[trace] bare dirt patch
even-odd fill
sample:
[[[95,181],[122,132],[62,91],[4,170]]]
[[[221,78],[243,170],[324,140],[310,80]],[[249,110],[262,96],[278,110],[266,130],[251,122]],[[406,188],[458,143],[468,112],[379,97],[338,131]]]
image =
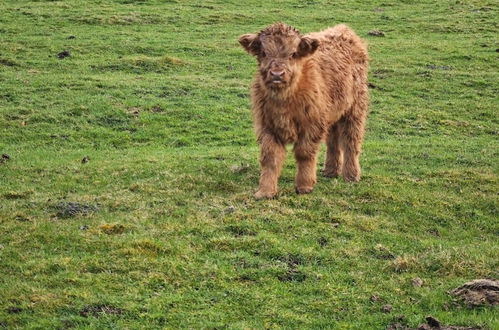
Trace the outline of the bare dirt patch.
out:
[[[98,211],[99,207],[95,205],[85,204],[77,202],[60,202],[53,207],[56,211],[56,217],[65,219],[74,217],[78,215],[87,215],[94,212]]]
[[[101,305],[89,305],[84,307],[79,313],[81,316],[86,317],[92,316],[98,318],[104,315],[120,315],[124,314],[125,311],[123,309],[115,307],[108,305],[103,304]]]
[[[8,66],[11,67],[18,66],[17,62],[13,60],[5,58],[0,58],[0,65]]]

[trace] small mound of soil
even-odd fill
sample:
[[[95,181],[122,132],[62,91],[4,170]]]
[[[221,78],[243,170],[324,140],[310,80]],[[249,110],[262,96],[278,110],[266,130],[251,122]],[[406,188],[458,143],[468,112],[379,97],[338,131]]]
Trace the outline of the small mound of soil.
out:
[[[9,307],[6,309],[7,313],[11,314],[15,314],[20,313],[24,310],[23,309],[19,307],[11,306],[13,307]]]
[[[399,322],[390,324],[387,328],[387,330],[481,330],[481,327],[473,326],[463,326],[445,325],[441,324],[439,320],[429,315],[426,319],[426,323],[421,324],[416,328],[407,327],[407,326]]]
[[[499,280],[478,279],[466,283],[459,287],[451,291],[450,294],[459,298],[463,300],[470,307],[486,305],[499,305]]]
[[[448,325],[443,325],[435,318],[431,316],[429,316],[425,318],[427,322],[426,324],[422,324],[418,326],[417,330],[430,330],[432,329],[437,330],[435,329],[442,330],[479,330],[483,328],[479,327],[458,326]]]
[[[57,56],[59,59],[63,59],[67,57],[70,57],[71,55],[69,51],[65,50],[57,54]]]
[[[0,158],[0,164],[6,162],[10,160],[12,158],[7,154],[2,154]]]
[[[386,34],[382,31],[378,30],[372,30],[368,32],[368,34],[369,36],[384,37],[385,35]]]
[[[54,206],[57,212],[56,216],[60,218],[65,218],[63,219],[74,217],[78,215],[87,215],[98,210],[98,207],[94,205],[84,204],[76,202],[61,202]]]

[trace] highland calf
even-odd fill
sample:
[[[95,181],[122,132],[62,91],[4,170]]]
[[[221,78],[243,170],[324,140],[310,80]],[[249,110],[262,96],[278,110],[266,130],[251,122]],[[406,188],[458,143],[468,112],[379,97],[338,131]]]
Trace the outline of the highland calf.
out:
[[[252,102],[253,118],[258,141],[261,147],[260,163],[261,173],[258,191],[254,194],[257,199],[274,197],[277,193],[277,183],[286,153],[286,144],[294,144],[293,150],[297,164],[296,193],[311,193],[316,182],[316,171],[317,155],[321,141],[325,140],[327,144],[327,152],[323,174],[328,177],[334,177],[342,174],[346,181],[358,181],[360,177],[359,159],[368,109],[368,88],[367,84],[368,56],[365,44],[354,32],[344,25],[339,25],[320,32],[302,35],[294,28],[282,23],[276,23],[256,34],[247,34],[240,37],[239,42],[248,53],[256,57],[259,67],[252,86]]]

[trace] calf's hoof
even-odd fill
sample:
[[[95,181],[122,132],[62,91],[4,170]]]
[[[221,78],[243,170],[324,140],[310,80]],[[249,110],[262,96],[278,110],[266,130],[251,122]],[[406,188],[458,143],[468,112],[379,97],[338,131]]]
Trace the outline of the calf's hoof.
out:
[[[275,197],[276,196],[276,192],[271,192],[259,190],[254,194],[255,199],[259,200],[264,199],[271,199]]]
[[[344,177],[345,181],[355,183],[355,182],[359,182],[360,180],[360,175],[345,175]]]
[[[297,194],[307,194],[312,192],[313,191],[313,187],[296,187],[295,190]]]
[[[322,170],[322,174],[324,177],[331,178],[335,178],[339,176],[339,173],[340,172],[331,170],[324,169]]]

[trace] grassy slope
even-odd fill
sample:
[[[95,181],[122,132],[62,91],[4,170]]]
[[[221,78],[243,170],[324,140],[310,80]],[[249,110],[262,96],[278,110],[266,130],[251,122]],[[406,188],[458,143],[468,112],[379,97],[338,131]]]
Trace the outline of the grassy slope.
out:
[[[492,1],[347,1],[303,1],[248,2],[244,9],[235,1],[131,1],[94,1],[2,1],[0,10],[0,151],[12,157],[0,167],[0,327],[217,327],[321,327],[384,328],[402,314],[410,327],[421,323],[426,315],[433,315],[445,323],[499,327],[497,312],[489,308],[470,309],[455,307],[446,292],[469,279],[498,276],[497,142],[498,122],[497,8]],[[313,195],[295,196],[293,187],[294,165],[290,155],[280,183],[281,193],[277,200],[256,202],[252,197],[258,179],[257,149],[251,127],[248,90],[255,62],[237,46],[237,35],[257,30],[278,19],[310,32],[344,21],[370,42],[372,103],[363,157],[364,180],[356,185],[320,178]],[[57,216],[56,206],[63,200],[99,206],[97,212],[65,219]],[[110,305],[123,313],[85,317],[79,314],[87,306]],[[366,36],[374,28],[386,32],[384,39]],[[55,54],[68,49],[72,56],[59,61]],[[425,284],[419,289],[410,281],[419,276]],[[393,305],[391,314],[380,311],[384,303]],[[381,301],[371,302],[370,296],[379,295]],[[87,164],[80,163],[84,156],[91,158]]]

